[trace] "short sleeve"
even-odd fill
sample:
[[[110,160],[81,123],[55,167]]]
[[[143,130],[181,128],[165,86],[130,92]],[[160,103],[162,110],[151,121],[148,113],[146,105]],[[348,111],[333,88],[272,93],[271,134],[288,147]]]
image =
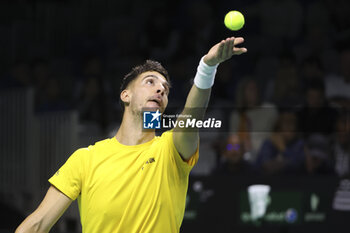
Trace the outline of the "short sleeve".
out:
[[[89,149],[83,148],[79,149],[72,154],[66,162],[49,180],[50,183],[67,196],[74,201],[78,197],[81,191],[82,184],[83,170],[83,160],[86,156]]]
[[[189,173],[194,166],[197,162],[199,157],[199,143],[196,151],[190,158],[188,161],[184,161],[181,156],[178,152],[173,141],[173,130],[163,133],[162,137],[166,140],[168,145],[169,145],[171,153],[171,155],[173,155],[176,165],[179,169],[187,173]]]

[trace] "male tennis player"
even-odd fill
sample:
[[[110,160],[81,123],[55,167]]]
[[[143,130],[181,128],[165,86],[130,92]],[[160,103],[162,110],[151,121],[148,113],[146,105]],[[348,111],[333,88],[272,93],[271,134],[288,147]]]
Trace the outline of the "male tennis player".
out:
[[[157,138],[154,130],[146,131],[142,128],[142,112],[144,108],[158,109],[162,112],[167,107],[169,89],[170,85],[167,72],[158,62],[148,61],[144,64],[136,67],[124,78],[120,95],[124,108],[122,123],[115,137],[98,142],[95,145],[80,149],[73,153],[63,166],[48,181],[52,184],[45,197],[37,209],[22,222],[15,232],[48,232],[72,202],[73,200],[78,199],[82,228],[82,232],[97,233],[109,233],[113,232],[124,233],[148,232],[153,233],[174,233],[179,231],[184,215],[188,178],[191,169],[198,159],[199,136],[198,131],[172,130],[165,132]],[[236,38],[232,37],[222,41],[211,48],[207,54],[200,61],[193,86],[188,95],[183,115],[192,115],[198,119],[203,116],[207,106],[217,67],[222,62],[232,57],[247,52],[246,48],[235,47],[244,41],[241,37]],[[204,110],[194,112],[194,108]]]

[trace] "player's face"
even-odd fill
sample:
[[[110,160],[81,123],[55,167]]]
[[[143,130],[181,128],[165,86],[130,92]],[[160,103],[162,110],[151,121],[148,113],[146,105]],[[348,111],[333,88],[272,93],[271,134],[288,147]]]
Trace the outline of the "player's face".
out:
[[[138,112],[145,108],[155,110],[159,109],[162,113],[164,111],[168,103],[169,85],[167,81],[164,76],[157,72],[153,71],[149,71],[141,74],[135,81],[132,86],[131,90],[132,96],[130,103],[130,107]]]

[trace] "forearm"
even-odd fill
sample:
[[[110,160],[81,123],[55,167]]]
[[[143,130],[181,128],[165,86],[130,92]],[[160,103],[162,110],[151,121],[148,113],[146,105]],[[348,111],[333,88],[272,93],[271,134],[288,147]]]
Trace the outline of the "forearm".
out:
[[[211,90],[211,88],[205,89],[201,89],[193,85],[188,95],[184,109],[180,115],[178,119],[179,120],[185,120],[189,118],[191,119],[202,120],[204,117],[208,104],[210,96]],[[188,128],[182,128],[181,131],[186,132],[198,133],[198,129]],[[193,137],[195,135],[193,134],[185,134],[182,136],[189,136]]]
[[[183,112],[185,114],[189,115],[193,115],[194,117],[198,117],[198,119],[202,119],[204,116],[209,100],[211,92],[211,88],[205,89],[201,89],[199,88],[195,85],[193,85],[188,95]]]
[[[192,120],[196,121],[203,120],[203,118],[207,108],[211,91],[211,88],[214,82],[216,71],[218,64],[208,63],[207,59],[208,55],[205,55],[200,61],[195,78],[194,79],[194,83],[187,97],[185,107],[183,111],[178,118],[177,121],[181,121]],[[174,137],[174,141],[175,145],[179,152],[185,160],[188,160],[195,152],[198,146],[199,138],[199,133],[198,128],[194,127],[185,128],[181,128],[180,129],[178,125],[175,129]]]
[[[190,118],[191,119],[202,120],[205,114],[211,92],[211,88],[205,89],[201,89],[193,85],[188,95],[184,109],[180,115],[177,120],[180,121],[182,120],[185,121]],[[180,128],[176,127],[174,134],[175,145],[182,156],[185,160],[189,160],[190,156],[194,154],[198,146],[199,138],[199,134],[198,129],[194,128]]]

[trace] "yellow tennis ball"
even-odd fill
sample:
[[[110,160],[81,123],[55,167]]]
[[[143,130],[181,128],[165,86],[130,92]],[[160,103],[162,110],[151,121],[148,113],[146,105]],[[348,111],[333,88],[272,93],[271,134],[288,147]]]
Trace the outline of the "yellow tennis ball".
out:
[[[244,17],[242,13],[238,11],[230,11],[225,15],[224,22],[225,26],[229,29],[233,31],[235,31],[240,30],[243,26],[245,22]]]

